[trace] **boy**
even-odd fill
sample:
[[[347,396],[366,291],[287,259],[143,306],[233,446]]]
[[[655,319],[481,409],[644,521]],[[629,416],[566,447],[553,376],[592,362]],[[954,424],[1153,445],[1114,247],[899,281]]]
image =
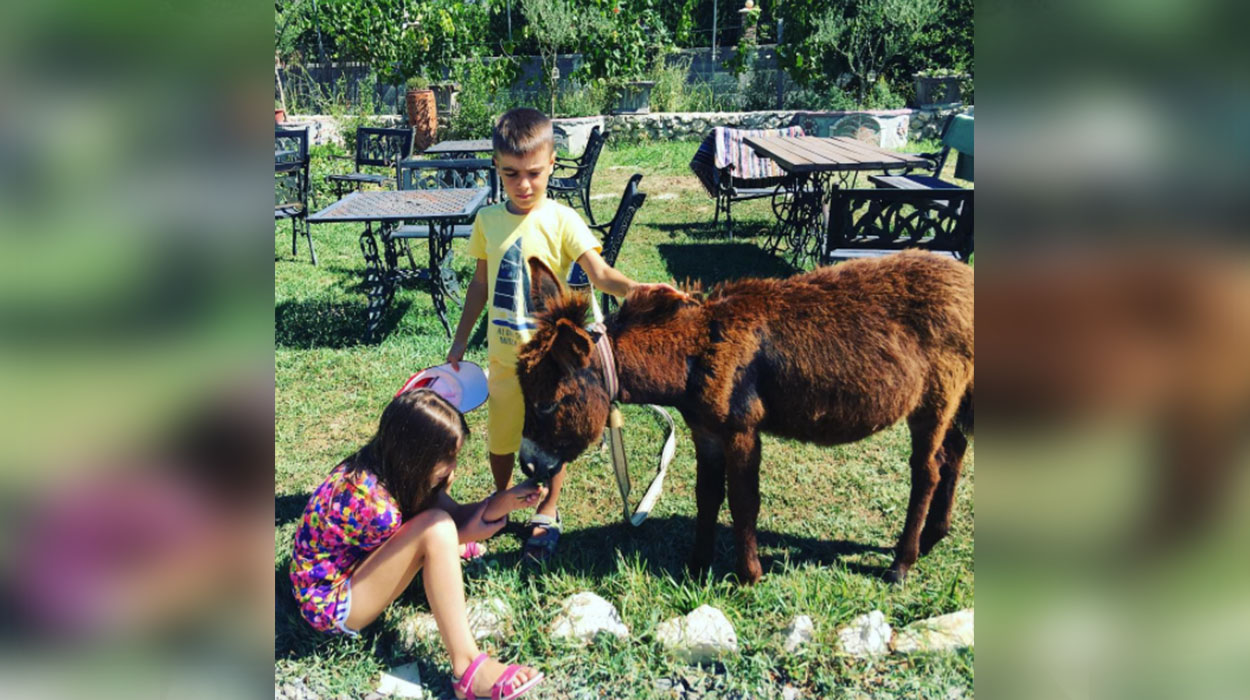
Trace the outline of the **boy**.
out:
[[[608,265],[599,254],[601,246],[577,213],[571,208],[546,196],[547,183],[556,162],[551,120],[535,108],[516,108],[502,115],[493,132],[493,160],[508,201],[486,207],[477,213],[467,250],[478,261],[447,361],[457,369],[466,349],[467,340],[488,299],[490,303],[488,339],[489,381],[488,445],[492,472],[498,492],[508,489],[521,440],[524,406],[515,370],[517,349],[529,340],[535,327],[530,308],[528,259],[540,257],[563,280],[576,261],[596,288],[622,298],[635,288],[666,285],[639,285]],[[561,470],[551,480],[548,496],[538,506],[529,524],[531,532],[525,546],[525,556],[543,562],[553,554],[563,526],[556,509],[566,471]]]

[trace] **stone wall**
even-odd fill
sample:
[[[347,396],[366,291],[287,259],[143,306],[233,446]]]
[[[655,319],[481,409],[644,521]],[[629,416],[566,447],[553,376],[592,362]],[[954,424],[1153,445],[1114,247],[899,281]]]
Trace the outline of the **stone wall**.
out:
[[[847,116],[861,114],[872,115],[880,129],[880,144],[887,147],[900,147],[908,141],[935,139],[946,116],[952,112],[966,110],[965,105],[928,105],[920,109],[910,109],[849,112],[777,111],[687,113],[657,113],[637,115],[614,115],[553,120],[558,128],[558,137],[571,153],[580,153],[591,128],[598,124],[609,130],[613,141],[632,141],[701,140],[714,126],[750,129],[777,128],[800,122],[816,135],[828,135],[831,128]],[[312,132],[310,141],[313,145],[328,143],[345,145],[335,117],[323,115],[293,115],[288,119],[287,126],[308,126]],[[380,126],[397,126],[405,123],[403,116],[381,115],[369,119],[369,123]],[[446,117],[440,113],[440,128],[446,128]]]

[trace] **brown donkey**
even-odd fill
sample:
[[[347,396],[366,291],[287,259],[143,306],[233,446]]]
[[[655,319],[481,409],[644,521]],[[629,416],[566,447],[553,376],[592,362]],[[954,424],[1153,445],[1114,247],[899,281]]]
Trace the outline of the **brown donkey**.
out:
[[[611,401],[668,405],[680,411],[691,430],[697,454],[697,530],[691,565],[697,571],[707,570],[713,558],[715,526],[727,482],[741,581],[754,584],[763,575],[757,554],[756,525],[759,507],[760,432],[826,445],[858,441],[906,418],[911,432],[911,490],[905,524],[887,579],[896,582],[946,534],[971,422],[973,374],[973,272],[968,266],[933,254],[912,250],[872,260],[853,261],[784,279],[748,279],[717,286],[704,299],[655,288],[632,294],[602,328],[585,329],[588,297],[567,292],[548,268],[536,260],[528,262],[538,331],[519,353],[518,374],[526,406],[521,460],[543,473],[575,458],[601,436]],[[608,392],[618,380],[617,396]]]

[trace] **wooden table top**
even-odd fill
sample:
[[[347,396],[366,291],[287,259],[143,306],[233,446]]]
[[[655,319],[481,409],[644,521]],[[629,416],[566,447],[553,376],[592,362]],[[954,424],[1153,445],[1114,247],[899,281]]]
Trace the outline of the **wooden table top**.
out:
[[[770,158],[786,171],[793,173],[807,173],[895,169],[930,165],[928,161],[918,156],[893,152],[849,137],[773,136],[752,136],[744,138],[744,143],[752,147],[762,156]]]

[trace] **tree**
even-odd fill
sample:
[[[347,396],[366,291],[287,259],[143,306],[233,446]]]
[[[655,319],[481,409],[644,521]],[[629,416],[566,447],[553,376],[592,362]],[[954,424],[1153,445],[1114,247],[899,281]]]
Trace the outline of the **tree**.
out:
[[[831,8],[826,0],[785,0],[778,11],[785,20],[786,42],[778,51],[782,64],[798,83],[820,89],[832,89],[842,71],[849,72],[855,79],[859,102],[863,102],[868,91],[900,56],[913,49],[923,37],[923,31],[937,19],[943,9],[943,0],[839,0]]]
[[[557,84],[556,62],[561,49],[568,49],[576,47],[580,34],[580,14],[570,0],[521,0],[521,10],[527,22],[525,30],[529,38],[537,43],[542,59],[544,79],[550,90],[551,114],[555,115],[555,107]]]

